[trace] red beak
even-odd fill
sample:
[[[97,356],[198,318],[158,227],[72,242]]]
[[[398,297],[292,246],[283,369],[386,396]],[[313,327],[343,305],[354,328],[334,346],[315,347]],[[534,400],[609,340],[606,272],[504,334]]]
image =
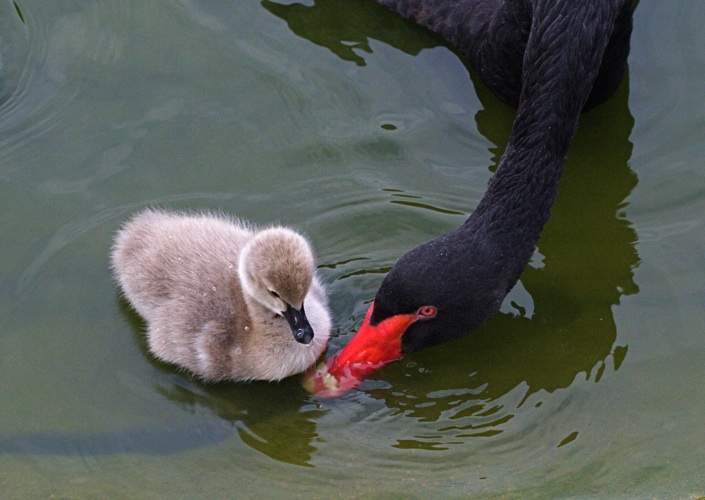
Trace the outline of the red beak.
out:
[[[339,396],[358,385],[370,374],[388,363],[402,357],[401,344],[402,335],[410,325],[419,319],[418,314],[405,314],[393,316],[386,319],[374,326],[369,323],[374,307],[374,302],[369,308],[362,326],[358,332],[346,346],[332,357],[307,372],[304,379],[304,387],[310,392],[324,398]]]

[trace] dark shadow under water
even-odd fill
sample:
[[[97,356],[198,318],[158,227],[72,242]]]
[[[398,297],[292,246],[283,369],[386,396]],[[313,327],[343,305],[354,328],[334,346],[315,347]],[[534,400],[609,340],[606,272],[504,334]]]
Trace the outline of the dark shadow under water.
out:
[[[615,97],[582,117],[551,218],[539,242],[540,262],[527,268],[520,279],[533,301],[533,313],[529,315],[522,304],[513,304],[514,314],[502,313],[465,339],[422,351],[390,365],[371,378],[385,380],[387,388],[361,389],[390,408],[427,421],[438,421],[445,411],[464,404],[465,416],[482,415],[491,410],[496,401],[519,386],[526,387],[522,401],[541,390],[550,393],[570,386],[582,372],[597,383],[610,365],[616,372],[627,353],[627,346],[616,345],[617,331],[613,313],[622,296],[638,292],[632,274],[639,261],[635,248],[636,234],[623,214],[626,199],[638,180],[629,167],[632,146],[628,139],[634,122],[628,108],[628,82],[626,78]],[[0,453],[22,453],[71,455],[125,453],[166,454],[217,443],[238,434],[245,444],[278,461],[309,466],[316,449],[316,420],[327,413],[327,404],[303,392],[296,376],[279,383],[201,384],[156,361],[151,362],[160,375],[156,391],[173,402],[183,412],[184,427],[175,428],[139,429],[95,435],[34,434],[19,436],[0,436]],[[369,48],[368,38],[376,38],[410,54],[443,43],[426,31],[402,20],[369,1],[320,0],[310,7],[263,2],[265,8],[286,21],[295,33],[330,48],[343,59],[361,64],[348,42],[355,40],[359,49]],[[506,144],[515,112],[492,96],[473,76],[474,85],[484,108],[476,114],[478,130],[496,146],[495,167]],[[149,357],[143,342],[144,325],[122,300],[121,306]],[[508,416],[477,435],[489,435],[501,431],[501,424],[513,416]],[[433,449],[433,445],[421,441],[402,443],[398,446]],[[371,295],[375,291],[366,289],[359,295]],[[392,31],[387,21],[398,23]],[[456,391],[470,388],[463,396]],[[447,399],[437,394],[452,393]],[[358,279],[355,274],[343,279]]]
[[[411,55],[417,55],[421,50],[440,45],[447,45],[440,38],[428,31],[413,24],[394,13],[369,0],[317,0],[311,7],[299,3],[282,4],[268,0],[262,0],[261,5],[270,12],[285,21],[293,33],[315,44],[326,48],[344,60],[353,62],[359,66],[365,66],[366,62],[361,52],[372,53],[369,39],[378,40]],[[415,31],[414,36],[409,36],[410,28]]]

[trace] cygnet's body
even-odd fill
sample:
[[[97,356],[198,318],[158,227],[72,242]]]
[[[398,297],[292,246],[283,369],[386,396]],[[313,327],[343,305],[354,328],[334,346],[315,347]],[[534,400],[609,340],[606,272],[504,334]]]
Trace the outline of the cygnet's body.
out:
[[[127,298],[148,323],[148,341],[150,349],[157,358],[184,368],[207,380],[277,380],[308,369],[325,350],[332,327],[324,289],[316,277],[314,257],[308,242],[298,233],[284,227],[274,227],[257,231],[237,220],[209,214],[181,214],[148,209],[138,214],[117,233],[112,253],[112,267]]]

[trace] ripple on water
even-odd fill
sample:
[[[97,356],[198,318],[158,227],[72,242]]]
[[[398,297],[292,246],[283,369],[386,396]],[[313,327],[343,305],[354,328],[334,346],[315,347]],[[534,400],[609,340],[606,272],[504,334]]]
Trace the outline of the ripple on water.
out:
[[[46,69],[48,49],[48,34],[42,19],[34,16],[32,10],[24,9],[22,19],[2,15],[2,34],[0,40],[2,55],[2,63],[0,76],[2,87],[0,110],[0,155],[5,158],[49,129],[57,122],[57,107],[60,108],[60,85],[51,78]]]
[[[0,16],[0,158],[9,159],[19,150],[68,120],[65,115],[69,113],[81,113],[80,109],[72,105],[79,94],[80,86],[88,82],[86,77],[103,65],[115,65],[121,58],[129,37],[119,22],[112,22],[108,28],[105,23],[106,9],[117,9],[111,2],[102,3],[88,9],[74,12],[53,4],[42,5],[42,15],[37,14],[35,5],[20,4],[16,2],[18,16]],[[0,166],[0,177],[11,174]],[[126,13],[122,7],[118,12]]]
[[[28,49],[24,16],[19,6],[15,3],[15,10],[18,16],[9,15],[5,15],[0,16],[0,106],[2,106],[10,97],[17,86],[22,74]]]
[[[347,335],[363,316],[383,278],[403,253],[427,240],[456,228],[465,220],[466,216],[459,208],[467,205],[467,200],[445,194],[406,191],[397,187],[395,182],[385,177],[385,173],[365,168],[348,175],[317,177],[286,185],[289,196],[306,201],[303,208],[309,215],[302,229],[312,237],[318,255],[319,271],[330,288],[332,305],[337,312],[339,325]],[[326,193],[325,197],[315,196],[315,193]]]
[[[522,384],[495,399],[483,396],[484,387],[432,390],[425,394],[413,394],[394,389],[390,383],[383,383],[384,387],[354,391],[339,399],[327,401],[322,407],[328,411],[317,419],[317,452],[312,462],[321,474],[336,474],[340,464],[346,464],[346,475],[365,477],[365,472],[374,468],[376,481],[393,480],[400,471],[418,470],[422,466],[425,478],[443,477],[444,486],[452,490],[454,477],[461,481],[462,491],[467,492],[470,484],[488,478],[513,483],[515,473],[531,471],[541,463],[548,464],[561,454],[573,454],[582,450],[581,432],[590,424],[579,416],[584,401],[569,392],[535,394],[527,397],[527,386]],[[356,464],[361,456],[365,457],[364,464]]]

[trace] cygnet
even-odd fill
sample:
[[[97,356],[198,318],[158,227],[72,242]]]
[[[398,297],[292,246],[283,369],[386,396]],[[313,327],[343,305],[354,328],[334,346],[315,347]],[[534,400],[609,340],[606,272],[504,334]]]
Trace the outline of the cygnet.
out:
[[[127,299],[148,324],[147,337],[150,350],[159,359],[186,369],[206,380],[277,380],[308,369],[325,350],[331,332],[331,320],[325,291],[315,273],[315,260],[311,246],[303,236],[286,227],[271,227],[259,230],[239,220],[220,215],[176,213],[148,208],[134,216],[117,233],[111,257],[113,271]]]

